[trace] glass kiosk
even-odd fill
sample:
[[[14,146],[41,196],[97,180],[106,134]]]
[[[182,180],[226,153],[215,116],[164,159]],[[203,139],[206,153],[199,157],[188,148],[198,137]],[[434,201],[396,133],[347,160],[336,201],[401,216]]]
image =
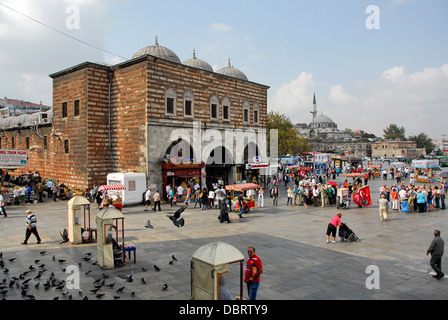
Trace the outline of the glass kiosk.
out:
[[[68,212],[68,235],[69,241],[73,244],[80,244],[84,242],[92,242],[93,238],[92,234],[96,231],[94,227],[93,229],[90,224],[90,203],[85,197],[81,196],[77,196],[70,199],[67,204]],[[83,233],[87,233],[87,237],[83,237]],[[83,218],[83,228],[81,222],[81,218]]]
[[[98,265],[104,269],[110,269],[125,265],[124,226],[124,216],[121,211],[113,207],[108,207],[100,210],[96,217],[97,231],[97,245]]]

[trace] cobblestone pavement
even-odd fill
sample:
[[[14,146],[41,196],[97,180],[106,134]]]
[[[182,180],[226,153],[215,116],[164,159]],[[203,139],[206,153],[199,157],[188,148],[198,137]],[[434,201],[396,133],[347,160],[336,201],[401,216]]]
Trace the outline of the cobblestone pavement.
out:
[[[281,185],[281,195],[278,207],[273,207],[271,199],[265,199],[266,208],[257,208],[240,219],[236,213],[231,213],[232,223],[218,223],[218,210],[201,210],[191,206],[182,214],[187,224],[182,228],[176,228],[165,215],[172,211],[168,204],[163,204],[161,212],[145,212],[142,205],[124,208],[125,222],[125,240],[134,243],[137,248],[137,262],[127,261],[125,266],[106,271],[91,263],[97,256],[96,244],[73,245],[69,243],[61,244],[60,231],[67,227],[67,202],[44,199],[45,203],[6,207],[8,218],[0,217],[1,250],[5,267],[0,268],[0,278],[8,285],[11,278],[17,277],[25,271],[29,271],[17,284],[29,279],[27,293],[37,300],[67,299],[80,300],[87,296],[91,300],[111,300],[118,297],[122,300],[190,300],[190,260],[195,250],[205,244],[219,240],[233,245],[247,257],[247,246],[254,246],[264,265],[264,272],[258,294],[259,300],[386,300],[419,299],[428,300],[448,298],[448,279],[435,280],[432,276],[426,251],[433,238],[433,229],[440,229],[444,239],[448,225],[446,217],[447,211],[437,210],[431,212],[403,214],[392,212],[388,223],[379,221],[377,200],[379,187],[385,181],[377,179],[369,182],[374,203],[372,207],[357,208],[353,206],[346,210],[338,210],[334,207],[287,207],[285,187]],[[360,238],[359,242],[341,242],[339,236],[335,244],[327,244],[325,234],[328,222],[338,211],[343,214],[342,219]],[[46,290],[43,286],[52,271],[57,279],[65,280],[70,276],[66,268],[71,265],[79,267],[81,294],[75,289],[53,287]],[[32,209],[38,217],[38,230],[42,239],[42,244],[35,244],[33,234],[28,245],[21,245],[25,232],[25,209]],[[231,265],[226,284],[233,295],[238,295],[239,266]],[[7,300],[26,300],[32,298],[22,294],[22,290],[14,286],[0,295]],[[103,287],[96,293],[92,292],[95,280],[102,277],[103,273],[109,275],[104,284],[116,283],[113,288]],[[369,288],[373,274],[369,266],[374,266],[379,273],[379,288]],[[130,284],[119,276],[134,273],[134,281]],[[39,264],[45,264],[46,271],[37,279]],[[92,204],[92,225],[98,211]],[[92,261],[83,261],[87,253],[92,253]],[[144,228],[149,218],[154,229]],[[445,256],[442,261],[442,268],[448,264]],[[170,264],[172,254],[178,259]],[[121,293],[116,293],[119,287],[125,287]],[[154,264],[161,268],[158,273],[154,268]],[[164,284],[169,285],[167,290],[161,289]],[[336,181],[344,181],[341,175]],[[387,184],[392,185],[393,181],[387,180]],[[30,265],[37,269],[30,271]],[[59,259],[67,260],[60,264]]]

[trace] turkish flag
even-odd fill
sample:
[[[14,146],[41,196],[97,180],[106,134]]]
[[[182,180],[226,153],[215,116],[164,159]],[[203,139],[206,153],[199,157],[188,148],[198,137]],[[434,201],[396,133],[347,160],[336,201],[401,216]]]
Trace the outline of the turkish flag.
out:
[[[366,206],[370,206],[373,204],[371,199],[370,188],[368,185],[358,189],[358,193],[354,193],[353,196],[354,203],[357,205]]]

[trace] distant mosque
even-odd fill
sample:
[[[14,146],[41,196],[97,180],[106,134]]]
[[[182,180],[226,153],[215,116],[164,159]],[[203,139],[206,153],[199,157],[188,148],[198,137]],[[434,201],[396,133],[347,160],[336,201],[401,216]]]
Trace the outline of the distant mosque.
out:
[[[326,116],[321,111],[321,115],[318,115],[317,108],[316,97],[314,93],[313,104],[313,111],[309,112],[312,114],[312,122],[308,124],[304,123],[295,125],[299,135],[304,138],[315,140],[329,139],[336,140],[346,140],[353,139],[351,135],[343,131],[341,131],[337,128],[337,124],[330,118]]]

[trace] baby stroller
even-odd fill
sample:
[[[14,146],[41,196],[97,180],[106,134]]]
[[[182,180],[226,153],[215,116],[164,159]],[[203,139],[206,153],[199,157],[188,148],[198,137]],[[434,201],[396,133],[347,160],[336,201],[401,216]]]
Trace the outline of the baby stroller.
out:
[[[342,223],[342,224],[339,228],[339,236],[341,237],[341,241],[345,241],[346,240],[349,242],[355,241],[359,241],[359,239],[356,235],[346,224]]]

